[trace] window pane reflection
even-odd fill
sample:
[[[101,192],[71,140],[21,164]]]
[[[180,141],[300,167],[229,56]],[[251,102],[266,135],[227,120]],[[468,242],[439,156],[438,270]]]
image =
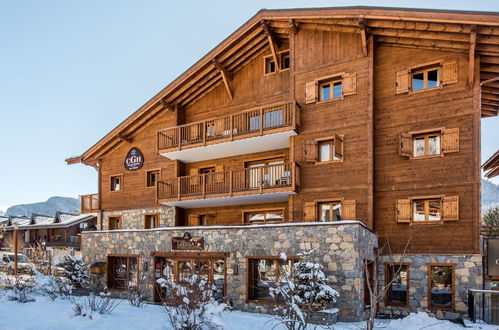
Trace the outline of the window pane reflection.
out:
[[[418,157],[426,155],[425,154],[425,141],[424,137],[420,137],[422,138],[418,138],[414,139],[414,157]]]
[[[432,71],[428,71],[428,88],[432,88],[440,86],[439,85],[439,70],[430,70]]]
[[[423,200],[413,201],[413,221],[425,221],[425,204]]]
[[[434,136],[430,136],[428,139],[428,151],[429,155],[436,155],[440,154],[440,136],[436,135]]]
[[[420,72],[422,73],[416,73],[412,75],[412,90],[415,91],[423,90],[424,88],[424,73]]]

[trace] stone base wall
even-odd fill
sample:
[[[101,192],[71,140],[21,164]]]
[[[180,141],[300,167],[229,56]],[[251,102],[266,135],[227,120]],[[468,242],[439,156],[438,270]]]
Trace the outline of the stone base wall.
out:
[[[204,250],[190,252],[225,252],[230,253],[226,260],[226,268],[232,271],[237,264],[237,274],[227,272],[227,301],[238,309],[245,311],[270,313],[275,305],[249,302],[246,295],[247,265],[247,257],[278,256],[283,252],[290,256],[295,256],[302,251],[316,249],[318,261],[324,265],[329,284],[340,293],[340,298],[334,306],[340,310],[339,319],[343,321],[355,321],[364,319],[366,311],[364,307],[364,279],[362,267],[364,259],[373,260],[373,250],[377,245],[377,236],[359,222],[313,223],[249,226],[178,227],[147,230],[125,230],[85,232],[82,238],[84,261],[88,264],[105,260],[108,254],[139,254],[139,266],[150,269],[148,276],[152,279],[154,262],[151,252],[172,252],[171,237],[181,237],[186,230],[193,236],[204,236]],[[153,297],[154,290],[152,280],[143,282]],[[95,285],[102,283],[102,277],[92,276],[91,280]]]
[[[384,301],[379,304],[379,312],[391,314],[407,315],[411,312],[427,312],[432,316],[443,319],[455,319],[461,316],[467,316],[467,295],[468,289],[481,289],[483,280],[482,255],[434,255],[394,255],[392,256],[382,256],[379,265],[378,264],[380,285],[384,285],[385,277],[385,263],[408,263],[409,275],[409,307],[400,307],[386,306]],[[455,266],[454,271],[455,276],[454,281],[454,309],[450,311],[429,309],[428,293],[429,263],[451,264]]]
[[[164,207],[149,208],[128,210],[112,211],[107,211],[103,213],[103,230],[108,230],[108,220],[110,216],[121,216],[122,224],[122,229],[131,229],[144,228],[144,216],[147,214],[159,214],[160,220],[160,227],[173,227],[175,224],[175,207],[162,206]]]

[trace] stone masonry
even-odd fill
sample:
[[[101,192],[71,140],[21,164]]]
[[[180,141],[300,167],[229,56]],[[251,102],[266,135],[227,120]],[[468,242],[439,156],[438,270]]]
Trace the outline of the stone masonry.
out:
[[[150,252],[171,252],[171,237],[181,237],[186,230],[193,236],[204,237],[205,245],[204,250],[194,252],[230,252],[226,266],[228,270],[232,270],[236,264],[238,268],[237,274],[227,274],[227,301],[238,309],[245,311],[271,312],[272,305],[246,301],[246,279],[247,257],[256,256],[279,256],[282,251],[289,256],[295,256],[302,251],[316,249],[319,260],[324,265],[330,285],[340,293],[340,298],[334,307],[340,308],[340,321],[354,321],[363,319],[366,315],[363,302],[364,292],[364,278],[362,268],[364,259],[373,260],[373,251],[377,244],[377,236],[358,221],[346,221],[329,223],[301,223],[270,225],[246,226],[175,227],[144,230],[122,230],[87,232],[82,235],[82,248],[84,260],[87,264],[106,260],[107,254],[139,254],[139,265],[143,268],[147,262],[151,280],[153,275],[152,271],[153,258]],[[98,276],[93,275],[91,279],[94,285],[105,283],[105,275]],[[148,286],[152,297],[154,288],[152,280],[144,284]]]
[[[103,225],[103,230],[108,230],[108,220],[110,216],[121,216],[122,224],[122,229],[129,229],[144,228],[144,215],[149,214],[159,214],[160,220],[160,227],[171,227],[175,225],[175,207],[170,207],[165,206],[163,207],[148,208],[142,209],[137,209],[117,211],[108,211],[104,212],[103,217],[104,218]]]

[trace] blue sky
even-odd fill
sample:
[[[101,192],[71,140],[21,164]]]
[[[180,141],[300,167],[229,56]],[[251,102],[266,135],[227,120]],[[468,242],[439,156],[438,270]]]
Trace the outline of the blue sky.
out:
[[[75,197],[79,195],[97,191],[97,177],[94,168],[79,165],[67,166],[63,159],[83,152],[262,8],[280,8],[364,5],[499,11],[499,1],[313,1],[271,0],[233,1],[159,1],[153,0],[135,1],[127,0],[87,1],[53,0],[11,1],[5,0],[0,3],[0,208],[14,204],[42,201],[54,195]],[[482,120],[482,159],[489,157],[499,146],[499,118]]]

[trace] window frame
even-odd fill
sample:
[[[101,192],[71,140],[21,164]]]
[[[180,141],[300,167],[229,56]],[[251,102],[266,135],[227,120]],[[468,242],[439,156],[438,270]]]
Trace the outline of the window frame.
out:
[[[151,169],[146,171],[146,188],[155,188],[158,182],[160,181],[161,177],[161,170],[159,169]],[[153,174],[151,173],[156,173],[156,184],[154,185],[149,185],[150,183],[150,174]]]
[[[317,143],[316,148],[317,148],[316,155],[316,160],[315,165],[343,162],[344,156],[344,135],[334,135],[332,136],[324,137],[316,139],[313,140]],[[327,143],[329,142],[330,144],[329,152],[330,154],[330,160],[325,161],[321,161],[321,154],[320,150],[321,144]],[[341,152],[342,156],[340,159],[334,159],[334,152],[336,147],[335,145],[335,141],[336,137],[340,137],[343,141],[341,148]]]
[[[246,256],[246,298],[246,302],[260,303],[271,304],[280,304],[280,302],[275,299],[258,298],[250,297],[250,283],[254,281],[253,276],[252,267],[251,263],[257,260],[257,261],[264,260],[268,260],[277,261],[275,264],[276,267],[275,272],[277,280],[279,279],[279,261],[284,261],[278,256]],[[296,256],[287,256],[286,261],[291,260],[293,264],[300,260],[300,257]]]
[[[248,219],[248,215],[252,214],[253,213],[263,213],[265,214],[273,212],[276,213],[282,213],[283,219],[283,220],[279,222],[271,223],[269,224],[278,224],[287,222],[285,208],[264,208],[266,209],[261,209],[243,210],[242,213],[242,224],[245,225],[251,226],[251,225],[247,219]],[[267,224],[266,219],[265,217],[263,223],[256,224],[254,225],[258,225]]]
[[[410,263],[406,263],[404,262],[400,263],[394,262],[384,262],[385,269],[384,267],[385,274],[384,272],[385,285],[391,281],[391,277],[388,276],[392,274],[387,271],[391,267],[400,267],[405,266],[407,271],[406,286],[407,287],[406,294],[406,300],[404,304],[396,303],[392,303],[390,297],[391,288],[387,288],[385,302],[385,306],[396,307],[409,307],[410,285]]]
[[[148,214],[144,214],[144,220],[143,225],[144,229],[150,229],[160,228],[160,214],[158,213],[146,213]],[[147,222],[147,218],[153,216],[157,217],[156,218],[154,225],[149,228],[147,228],[146,224]]]
[[[282,72],[283,71],[290,70],[291,61],[290,60],[290,54],[289,50],[279,51],[279,57],[281,65],[280,71]],[[285,59],[288,58],[288,67],[284,67],[283,64],[285,63]]]
[[[264,66],[264,76],[268,76],[272,75],[277,74],[277,63],[275,63],[273,56],[274,55],[268,55],[263,57],[264,61],[263,60]],[[268,65],[270,65],[270,63],[274,63],[274,71],[270,72],[268,72]]]
[[[263,59],[263,70],[264,76],[268,76],[276,74],[281,72],[290,70],[291,61],[289,49],[285,49],[277,52],[278,59],[280,62],[279,68],[277,68],[277,63],[275,63],[273,56],[272,54],[264,56]],[[274,63],[274,71],[272,72],[268,72],[267,69],[267,64],[271,62],[272,62]],[[282,67],[283,62],[284,64],[284,60],[285,56],[289,58],[289,67],[285,68]]]
[[[110,258],[126,258],[127,260],[127,272],[128,270],[129,260],[127,259],[135,258],[136,260],[136,267],[137,277],[136,281],[137,285],[139,285],[140,275],[140,255],[138,254],[108,254],[106,257],[106,266],[107,270],[106,283],[107,286],[110,291],[125,291],[127,290],[126,286],[125,288],[117,288],[113,286],[110,285],[110,276],[111,278],[113,272],[109,271],[110,263]],[[128,281],[131,279],[127,279]]]
[[[340,73],[342,74],[338,74],[323,78],[317,80],[317,101],[316,103],[318,104],[335,101],[342,100],[344,99],[343,86],[343,79],[344,73]],[[329,84],[330,86],[330,98],[326,100],[322,100],[322,86],[326,85]],[[335,83],[340,81],[341,85],[341,96],[335,98],[334,95],[334,83]]]
[[[436,310],[455,311],[455,296],[456,290],[455,286],[456,282],[455,273],[456,265],[458,264],[452,263],[427,263],[427,268],[428,286],[427,284],[428,292],[428,310]],[[432,290],[431,281],[432,283],[431,276],[431,266],[444,267],[452,267],[452,273],[451,271],[452,277],[451,282],[452,286],[451,299],[451,306],[450,308],[431,306],[431,288]]]
[[[123,219],[122,215],[110,215],[112,216],[108,216],[107,222],[108,228],[108,230],[118,230],[122,229],[123,226],[122,217]],[[112,229],[110,229],[110,223],[111,219],[118,219],[118,228]]]
[[[433,90],[437,90],[442,88],[442,64],[439,60],[438,62],[433,62],[417,66],[409,69],[410,71],[410,92],[411,94],[424,92]],[[438,70],[438,86],[434,87],[428,88],[428,71]],[[423,88],[419,90],[415,91],[413,81],[413,76],[419,73],[423,73]]]
[[[339,204],[341,209],[343,205],[343,201],[338,199],[336,200],[328,200],[316,201],[316,205],[317,219],[318,222],[327,222],[321,220],[321,205],[325,204],[329,204],[330,205],[330,209],[329,211],[331,220],[328,222],[335,222],[342,221],[342,219],[336,221],[332,220],[334,217],[332,211],[333,213],[333,209],[331,206],[335,204]],[[340,216],[341,218],[341,214],[340,212]]]
[[[411,210],[411,218],[410,225],[420,225],[443,224],[443,201],[444,195],[435,195],[433,196],[420,196],[409,198]],[[422,200],[425,202],[425,220],[417,221],[414,220],[414,202]],[[429,203],[433,200],[440,200],[440,220],[429,220]]]
[[[442,130],[439,129],[417,133],[408,133],[411,134],[412,139],[411,158],[414,159],[430,158],[441,157],[443,156],[442,147]],[[429,137],[431,136],[435,136],[436,134],[439,138],[439,153],[437,154],[428,154],[429,150]],[[424,139],[424,155],[422,156],[415,156],[414,149],[415,143],[415,139],[423,137]]]
[[[116,174],[112,175],[109,176],[109,191],[113,193],[116,192],[120,192],[124,191],[124,184],[123,175],[121,172],[120,174]],[[120,181],[119,188],[118,190],[113,189],[113,179],[115,178],[119,178]]]

